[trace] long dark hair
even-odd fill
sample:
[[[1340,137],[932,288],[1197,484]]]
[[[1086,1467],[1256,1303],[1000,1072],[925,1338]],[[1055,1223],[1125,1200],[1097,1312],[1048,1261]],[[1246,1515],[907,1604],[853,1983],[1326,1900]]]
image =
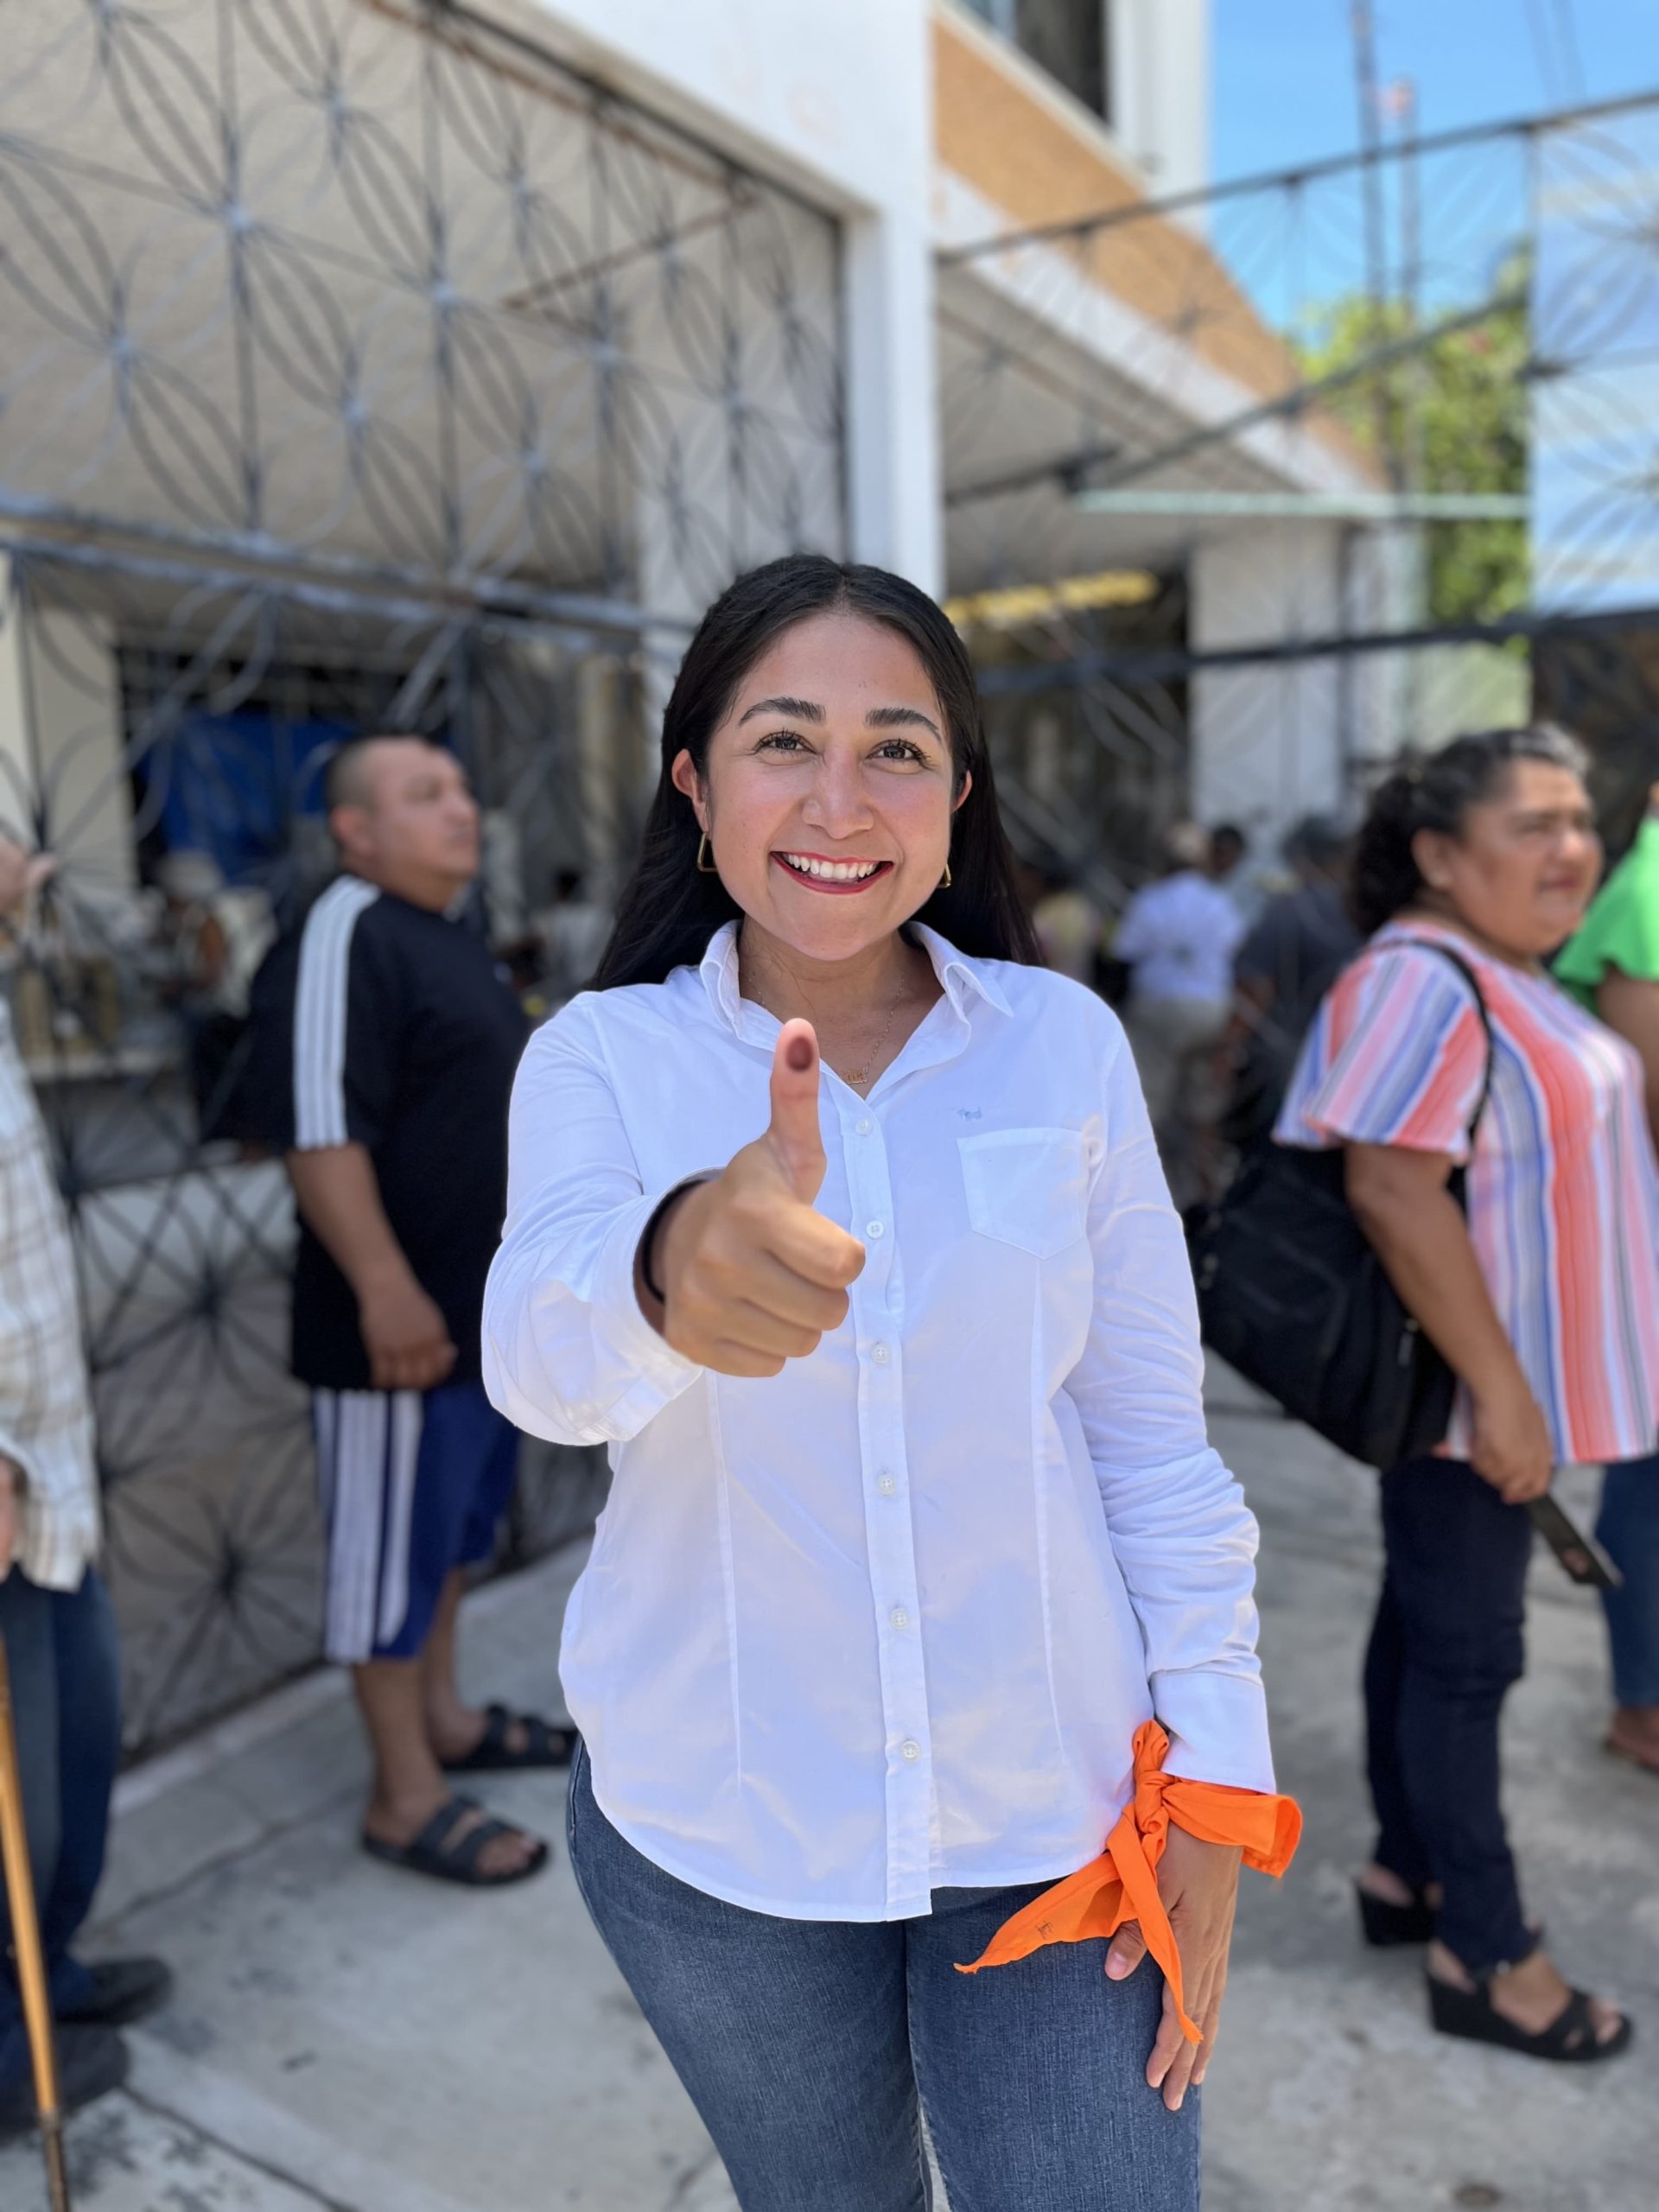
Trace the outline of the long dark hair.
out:
[[[1014,889],[1011,855],[1001,825],[971,663],[959,638],[938,606],[916,586],[882,569],[803,553],[780,558],[738,577],[706,613],[682,662],[664,718],[660,774],[634,873],[619,904],[614,928],[593,980],[595,989],[664,981],[676,967],[700,961],[717,928],[741,913],[718,874],[698,872],[700,832],[691,802],[671,781],[672,764],[683,749],[703,775],[709,741],[745,676],[775,639],[798,623],[821,613],[846,611],[885,626],[911,644],[926,671],[944,713],[957,784],[971,774],[971,788],[952,819],[950,888],[937,890],[915,918],[937,929],[965,953],[1036,964],[1040,957],[1027,916]]]
[[[1529,759],[1567,770],[1583,779],[1588,759],[1580,744],[1555,725],[1546,723],[1465,734],[1437,752],[1402,764],[1376,789],[1355,847],[1350,902],[1354,920],[1368,938],[1409,904],[1425,886],[1412,850],[1414,838],[1422,830],[1461,837],[1469,809],[1495,795],[1515,762]]]

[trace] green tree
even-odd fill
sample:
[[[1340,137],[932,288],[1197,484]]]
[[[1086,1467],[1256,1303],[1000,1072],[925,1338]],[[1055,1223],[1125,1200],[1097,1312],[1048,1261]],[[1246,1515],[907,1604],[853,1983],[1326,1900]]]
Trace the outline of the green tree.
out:
[[[1522,493],[1528,489],[1529,405],[1526,372],[1530,353],[1527,311],[1520,303],[1497,308],[1478,323],[1424,338],[1420,349],[1337,385],[1319,404],[1340,421],[1393,480],[1423,493]],[[1427,524],[1427,612],[1433,621],[1449,623],[1493,619],[1526,603],[1529,587],[1528,529],[1523,520],[1484,519]],[[1298,355],[1310,380],[1360,365],[1370,354],[1408,337],[1413,326],[1404,303],[1389,302],[1379,310],[1363,296],[1348,296],[1332,304]]]

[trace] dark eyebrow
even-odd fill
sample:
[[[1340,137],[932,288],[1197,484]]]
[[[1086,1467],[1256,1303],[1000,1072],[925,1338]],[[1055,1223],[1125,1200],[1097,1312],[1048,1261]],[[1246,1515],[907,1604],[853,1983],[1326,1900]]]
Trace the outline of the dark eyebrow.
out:
[[[789,718],[821,725],[826,719],[823,708],[817,703],[780,695],[756,702],[740,717],[740,725],[758,715],[778,713]]]
[[[940,742],[944,741],[938,728],[931,719],[919,710],[910,707],[895,706],[873,709],[866,715],[867,726],[880,728],[886,728],[919,725],[928,729]]]

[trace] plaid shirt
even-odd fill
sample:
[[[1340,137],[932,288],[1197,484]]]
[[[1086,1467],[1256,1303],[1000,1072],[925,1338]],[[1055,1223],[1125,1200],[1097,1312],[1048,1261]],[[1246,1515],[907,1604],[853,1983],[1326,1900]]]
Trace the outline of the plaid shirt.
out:
[[[9,1014],[0,1003],[0,1453],[23,1471],[17,1565],[30,1581],[47,1589],[77,1589],[99,1545],[99,1505],[86,1369],[80,1328],[75,1271],[66,1219],[38,1108],[13,1040]]]

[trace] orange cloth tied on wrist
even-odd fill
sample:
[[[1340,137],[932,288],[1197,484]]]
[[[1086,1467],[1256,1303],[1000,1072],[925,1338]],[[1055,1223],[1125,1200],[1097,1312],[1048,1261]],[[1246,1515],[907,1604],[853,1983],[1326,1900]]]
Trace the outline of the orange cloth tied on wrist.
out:
[[[1288,1866],[1301,1834],[1301,1813],[1293,1799],[1167,1775],[1160,1764],[1170,1749],[1167,1733],[1154,1719],[1139,1726],[1134,1738],[1134,1793],[1100,1856],[1052,1887],[1002,1924],[979,1960],[957,1970],[966,1973],[1014,1962],[1048,1943],[1109,1938],[1127,1922],[1137,1920],[1149,1951],[1166,1976],[1186,2039],[1197,2044],[1202,2035],[1185,2010],[1181,1965],[1171,1923],[1158,1890],[1154,1871],[1165,1850],[1171,1821],[1203,1841],[1243,1847],[1244,1865],[1277,1878]]]

